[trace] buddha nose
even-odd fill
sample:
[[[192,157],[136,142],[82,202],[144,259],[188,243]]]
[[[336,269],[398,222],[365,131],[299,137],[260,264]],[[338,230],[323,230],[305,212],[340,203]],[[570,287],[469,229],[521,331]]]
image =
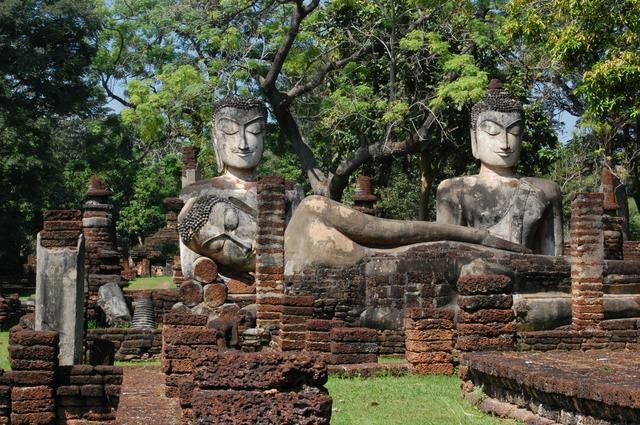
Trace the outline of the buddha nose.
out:
[[[247,140],[247,136],[245,132],[242,132],[238,146],[239,150],[244,151],[248,150],[249,148],[249,146]]]
[[[501,142],[500,147],[502,150],[506,151],[510,150],[509,139],[509,133],[505,131],[504,133],[504,137],[503,137]]]

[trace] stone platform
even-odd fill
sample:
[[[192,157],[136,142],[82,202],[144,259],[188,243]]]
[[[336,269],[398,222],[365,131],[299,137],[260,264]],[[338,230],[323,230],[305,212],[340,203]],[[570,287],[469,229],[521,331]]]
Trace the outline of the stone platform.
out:
[[[460,368],[460,375],[464,382],[462,388],[463,396],[475,403],[483,410],[529,423],[544,424],[583,424],[588,425],[623,424],[640,424],[640,353],[636,351],[610,351],[594,350],[585,352],[575,351],[527,352],[488,352],[466,353]]]

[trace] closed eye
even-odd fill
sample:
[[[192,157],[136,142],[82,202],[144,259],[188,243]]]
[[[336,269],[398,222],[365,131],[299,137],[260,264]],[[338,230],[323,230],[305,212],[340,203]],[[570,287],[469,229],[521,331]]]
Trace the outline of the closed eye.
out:
[[[480,129],[486,133],[492,136],[493,136],[497,135],[501,133],[503,129],[502,126],[498,125],[499,124],[492,122],[494,121],[485,120],[487,121],[483,121],[480,125]]]
[[[240,129],[239,125],[233,121],[226,119],[221,119],[218,123],[218,128],[223,132],[228,135],[232,135],[238,133]]]
[[[246,131],[250,133],[255,135],[259,134],[263,132],[263,126],[261,122],[255,122],[250,124],[246,127]]]

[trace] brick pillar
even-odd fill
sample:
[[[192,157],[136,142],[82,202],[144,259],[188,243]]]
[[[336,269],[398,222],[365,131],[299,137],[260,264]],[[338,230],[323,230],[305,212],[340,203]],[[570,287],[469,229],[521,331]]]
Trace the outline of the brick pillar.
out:
[[[330,361],[331,349],[331,339],[330,330],[336,327],[344,327],[344,322],[340,320],[310,319],[306,321],[305,346],[303,351],[313,352],[317,358],[328,363]]]
[[[55,372],[58,365],[58,332],[52,331],[38,331],[24,330],[15,326],[10,334],[9,346],[10,360],[12,369],[11,376],[12,385],[11,396],[11,424],[47,425],[56,423],[56,405]]]
[[[468,275],[460,277],[457,283],[459,314],[458,320],[456,348],[461,351],[481,351],[488,350],[511,351],[515,349],[515,338],[516,328],[512,309],[513,301],[512,288],[513,290],[512,280],[509,276],[501,275]]]
[[[306,326],[307,320],[312,318],[314,309],[313,306],[315,298],[313,296],[291,295],[287,295],[283,297],[281,322],[280,336],[279,334],[280,346],[283,351],[301,351],[305,348]]]
[[[183,155],[182,162],[183,162],[181,183],[183,188],[199,180],[200,180],[200,171],[197,160],[199,149],[194,146],[184,146],[182,150]]]
[[[573,330],[598,329],[604,316],[603,295],[603,282],[604,242],[602,217],[603,213],[603,193],[574,193],[572,197],[571,238],[573,253],[571,264],[572,296],[572,326]]]
[[[284,237],[285,215],[285,191],[284,178],[276,176],[259,177],[257,191],[258,211],[256,235],[256,293],[257,315],[257,327],[270,327],[273,335],[277,337],[280,328],[282,298],[284,294]],[[276,344],[279,338],[275,338]]]
[[[117,252],[115,225],[113,221],[113,206],[110,200],[112,192],[98,176],[91,176],[89,188],[86,194],[87,199],[83,206],[83,231],[85,239],[85,269],[88,287],[86,303],[86,320],[97,320],[100,316],[97,305],[98,293],[100,287],[105,284],[114,283],[121,286],[125,283],[121,275],[122,270],[120,254]]]
[[[453,339],[453,326],[454,313],[452,309],[442,308],[407,308],[405,312],[404,320],[405,334],[405,352],[407,361],[411,364],[414,373],[423,374],[441,374],[452,375],[454,370],[452,361]]]

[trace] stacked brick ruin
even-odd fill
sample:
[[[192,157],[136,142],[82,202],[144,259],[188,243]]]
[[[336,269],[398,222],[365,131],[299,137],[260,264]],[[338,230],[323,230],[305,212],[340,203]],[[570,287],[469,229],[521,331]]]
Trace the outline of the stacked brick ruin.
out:
[[[83,228],[81,211],[77,210],[48,210],[43,213],[43,230],[40,234],[40,245],[46,248],[75,248],[78,242],[78,238]]]
[[[306,324],[307,320],[313,317],[314,307],[313,309],[314,299],[312,296],[295,296],[287,295],[282,298],[280,325],[280,348],[284,351],[301,351],[305,348],[306,330],[307,332]]]
[[[452,354],[454,335],[453,310],[445,308],[410,308],[405,310],[404,324],[406,337],[405,341],[406,347],[406,359],[412,366],[413,373],[426,374],[444,374],[451,375],[453,371],[453,358]]]
[[[10,423],[16,425],[20,424],[41,425],[55,423],[56,417],[56,395],[55,391],[56,371],[58,367],[58,333],[53,331],[38,331],[24,330],[17,325],[10,334],[9,345],[10,364],[12,369],[10,381],[11,387],[11,408]]]
[[[0,372],[0,423],[39,425],[58,423],[113,423],[119,400],[122,378],[122,368],[111,366],[92,366],[86,365],[58,366],[58,333],[54,331],[35,331],[25,328],[23,323],[12,328],[9,340],[10,363],[12,372]]]
[[[131,291],[127,290],[124,294],[126,301],[130,306],[136,298],[140,296],[141,297],[150,298],[153,306],[155,323],[158,324],[163,324],[164,315],[172,310],[173,306],[180,301],[180,294],[178,289],[157,289],[153,290],[145,290]]]
[[[623,257],[625,261],[634,262],[640,262],[640,241],[624,241],[623,246]]]
[[[145,360],[159,357],[162,345],[162,329],[114,328],[104,328],[102,329],[91,329],[87,331],[86,340],[87,351],[93,353],[101,350],[105,341],[109,342],[114,354],[113,359],[117,361],[126,361]],[[89,358],[94,357],[90,354]]]
[[[329,364],[348,364],[371,363],[377,362],[378,344],[378,335],[377,330],[368,328],[356,327],[335,327],[330,330],[330,349],[331,351]]]
[[[618,206],[615,194],[615,186],[616,178],[606,166],[602,171],[601,186],[603,197],[603,213],[602,218],[604,255],[604,259],[623,260],[623,228],[625,221],[623,217],[617,216]]]
[[[311,352],[318,356],[318,359],[328,363],[330,362],[331,352],[331,329],[344,326],[344,322],[337,320],[313,319],[308,319],[306,322],[306,330],[304,351]]]
[[[603,213],[603,193],[574,193],[572,197],[571,207],[572,211],[570,231],[573,251],[571,266],[572,296],[572,329],[578,331],[588,329],[598,329],[604,316],[603,275],[604,253],[604,243],[602,219]]]
[[[196,423],[234,424],[249,423],[313,425],[330,424],[332,400],[324,386],[327,380],[327,370],[323,363],[317,363],[312,354],[290,353],[291,354],[263,352],[252,353],[202,351],[193,358],[194,377],[196,388],[193,392],[193,418]]]
[[[59,367],[56,374],[56,399],[58,423],[71,423],[76,420],[82,423],[97,423],[101,422],[112,423],[115,419],[118,406],[123,375],[122,368],[111,366],[76,365]]]
[[[17,324],[21,316],[26,313],[23,307],[18,294],[11,294],[5,297],[0,297],[0,329],[8,329]]]
[[[100,310],[97,305],[98,291],[102,285],[113,282],[121,286],[126,283],[121,277],[122,269],[120,255],[117,250],[115,228],[113,221],[113,205],[109,202],[112,192],[98,176],[92,176],[89,189],[86,194],[87,200],[83,207],[82,223],[85,240],[85,273],[87,277],[88,290],[87,295],[85,320],[98,320],[100,316]]]
[[[469,351],[500,350],[509,351],[515,349],[515,339],[516,327],[514,319],[514,314],[511,308],[513,304],[512,281],[510,277],[502,275],[469,275],[458,278],[457,289],[459,294],[457,302],[460,310],[456,328],[457,332],[456,348],[462,352]]]
[[[196,146],[184,146],[182,150],[182,174],[181,179],[183,188],[188,185],[194,183],[200,179],[200,172],[197,159],[198,158],[199,150]]]
[[[282,311],[281,306],[284,293],[284,237],[285,215],[285,183],[282,177],[259,177],[257,190],[258,214],[256,224],[256,315],[257,327],[270,329],[275,345],[280,345],[279,329]]]
[[[192,358],[196,353],[203,352],[217,351],[223,343],[217,329],[209,329],[205,327],[208,317],[203,315],[172,313],[165,315],[162,338],[162,368],[166,378],[166,397],[179,397],[185,418],[191,418],[192,392],[194,388]]]

